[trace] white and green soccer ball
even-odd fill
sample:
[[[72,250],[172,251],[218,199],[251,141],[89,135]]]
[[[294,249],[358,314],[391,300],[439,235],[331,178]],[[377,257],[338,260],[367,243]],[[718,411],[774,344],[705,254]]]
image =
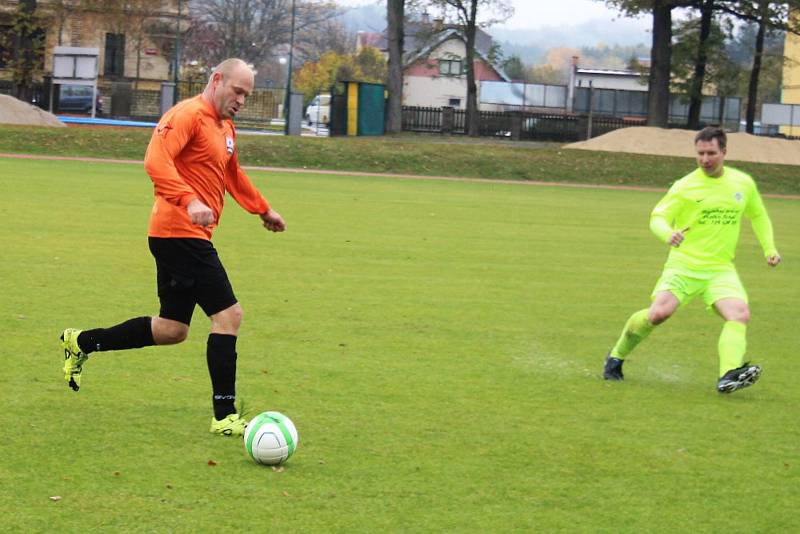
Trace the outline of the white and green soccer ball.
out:
[[[277,465],[281,464],[290,458],[296,449],[299,439],[296,427],[290,419],[281,413],[273,411],[262,412],[248,423],[244,436],[244,446],[248,455],[257,463],[265,465]]]

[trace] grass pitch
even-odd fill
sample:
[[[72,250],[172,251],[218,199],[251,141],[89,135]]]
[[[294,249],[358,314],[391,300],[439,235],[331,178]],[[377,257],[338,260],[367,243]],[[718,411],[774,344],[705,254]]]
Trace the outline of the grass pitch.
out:
[[[208,435],[211,395],[204,352],[208,321],[197,309],[189,341],[181,345],[93,355],[85,367],[81,392],[73,393],[63,380],[57,337],[63,327],[108,326],[134,316],[157,313],[153,263],[145,240],[152,186],[139,165],[0,160],[4,256],[0,269],[4,368],[0,376],[2,439],[0,443],[0,514],[3,531],[289,531],[293,532],[720,531],[793,531],[800,525],[795,493],[800,481],[797,370],[797,321],[800,203],[791,200],[767,199],[784,265],[768,270],[750,228],[744,227],[737,264],[751,298],[750,351],[766,370],[758,385],[726,397],[716,393],[716,340],[722,323],[696,302],[658,329],[626,365],[626,382],[609,384],[600,378],[603,358],[630,313],[645,306],[668,250],[647,231],[647,216],[659,193],[493,184],[255,173],[252,178],[289,222],[285,235],[268,234],[230,199],[215,241],[246,313],[239,342],[238,392],[254,412],[277,409],[293,419],[301,435],[298,451],[282,471],[259,467],[247,459],[240,441]]]
[[[697,167],[688,144],[685,158],[566,149],[554,143],[515,142],[433,135],[402,135],[398,136],[314,138],[276,135],[242,135],[237,138],[242,165],[380,173],[387,173],[587,184],[646,186],[666,189],[672,182]],[[153,132],[148,128],[82,127],[56,128],[0,125],[0,153],[13,153],[141,160]],[[729,154],[728,163],[756,177],[761,193],[800,196],[800,182],[797,178],[797,167],[736,161],[736,154]]]

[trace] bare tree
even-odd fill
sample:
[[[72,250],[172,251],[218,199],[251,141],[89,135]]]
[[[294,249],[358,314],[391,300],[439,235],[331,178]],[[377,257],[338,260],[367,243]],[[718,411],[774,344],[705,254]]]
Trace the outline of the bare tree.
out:
[[[134,77],[137,84],[141,74],[141,62],[143,49],[151,42],[161,46],[160,38],[164,32],[168,32],[168,40],[171,48],[174,37],[174,23],[171,19],[175,16],[163,10],[163,0],[79,0],[74,3],[74,8],[80,10],[85,14],[92,14],[102,20],[105,27],[109,32],[125,36],[125,56],[128,56],[127,50],[135,51],[136,64]]]
[[[467,89],[467,132],[469,136],[479,136],[479,118],[477,100],[477,87],[474,67],[476,48],[476,35],[478,27],[486,27],[506,19],[513,14],[513,8],[508,0],[431,0],[431,4],[441,10],[445,18],[454,15],[462,29],[466,47]],[[484,19],[483,23],[478,21],[479,11]],[[490,14],[488,19],[486,13]]]
[[[295,48],[296,59],[302,64],[307,61],[318,61],[325,52],[334,52],[341,55],[351,53],[356,47],[356,33],[346,28],[339,20],[329,19],[312,26],[306,26],[296,35]]]
[[[292,0],[196,0],[191,3],[194,15],[193,30],[187,38],[186,48],[195,51],[196,59],[212,65],[228,57],[238,57],[257,66],[274,59],[278,47],[285,46],[290,40],[291,26]],[[308,30],[318,28],[340,13],[335,2],[313,2],[309,0],[296,0],[295,45],[297,50],[312,49],[318,36]],[[200,47],[190,41],[200,38]]]

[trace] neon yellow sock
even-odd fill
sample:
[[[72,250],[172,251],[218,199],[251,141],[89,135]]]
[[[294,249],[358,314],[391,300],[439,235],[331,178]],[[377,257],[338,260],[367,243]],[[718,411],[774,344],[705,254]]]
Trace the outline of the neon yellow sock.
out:
[[[649,322],[648,317],[649,309],[645,308],[634,313],[627,321],[620,337],[611,351],[610,355],[616,358],[623,359],[644,339],[649,335],[655,326]]]
[[[744,363],[746,348],[746,324],[735,321],[726,321],[723,327],[720,335],[718,344],[719,356],[719,373],[721,377],[727,371],[741,367]]]

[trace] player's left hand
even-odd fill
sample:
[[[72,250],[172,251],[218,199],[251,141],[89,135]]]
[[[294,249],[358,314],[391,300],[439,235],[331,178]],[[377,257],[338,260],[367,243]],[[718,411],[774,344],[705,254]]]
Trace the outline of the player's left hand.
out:
[[[781,256],[778,254],[774,254],[774,255],[767,257],[767,262],[769,266],[774,267],[778,265],[781,261]]]
[[[286,229],[286,225],[284,220],[279,213],[271,209],[266,212],[260,215],[261,220],[262,218],[263,226],[268,230],[274,232],[281,232]]]

